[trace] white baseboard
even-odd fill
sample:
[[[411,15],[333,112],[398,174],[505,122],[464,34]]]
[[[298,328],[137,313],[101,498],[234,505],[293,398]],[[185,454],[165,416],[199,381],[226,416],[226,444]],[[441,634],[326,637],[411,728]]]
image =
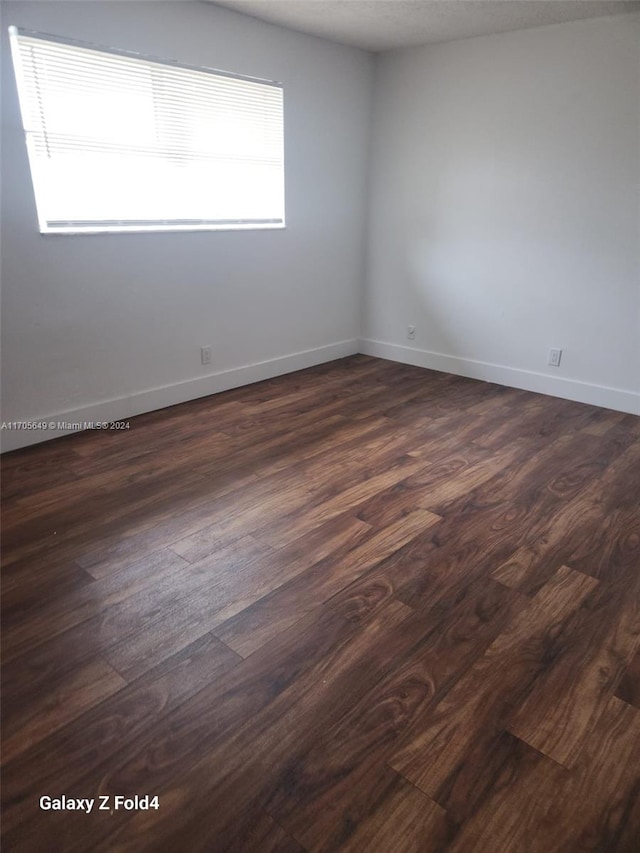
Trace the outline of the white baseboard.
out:
[[[147,390],[128,397],[117,398],[74,409],[29,419],[33,423],[53,424],[53,428],[39,429],[2,429],[2,453],[35,444],[78,431],[78,428],[65,429],[57,428],[57,424],[78,424],[124,420],[134,416],[267,379],[358,353],[358,340],[352,339],[265,361],[243,366],[174,384]]]
[[[25,430],[4,429],[1,434],[2,453],[35,444],[78,431],[78,428],[57,428],[58,424],[79,424],[123,420],[141,414],[292,372],[354,354],[361,353],[426,368],[572,400],[632,414],[640,415],[640,394],[627,390],[593,384],[505,366],[447,355],[369,339],[343,341],[278,358],[256,363],[161,387],[150,389],[131,396],[112,399],[75,409],[28,419],[32,422],[53,423],[54,428]]]
[[[633,414],[640,415],[640,394],[627,390],[584,382],[516,368],[479,361],[368,339],[361,339],[359,349],[361,353],[413,365],[553,396]]]

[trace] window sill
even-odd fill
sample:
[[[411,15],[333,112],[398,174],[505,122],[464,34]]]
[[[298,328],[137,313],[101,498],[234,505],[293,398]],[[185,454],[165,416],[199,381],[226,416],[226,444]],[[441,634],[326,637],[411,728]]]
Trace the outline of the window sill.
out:
[[[62,235],[77,236],[81,235],[145,233],[184,233],[230,231],[252,231],[275,230],[286,230],[285,222],[277,224],[236,224],[206,225],[201,226],[191,225],[182,227],[174,225],[134,226],[115,226],[83,228],[41,228],[39,233],[45,236],[53,235],[58,236]]]

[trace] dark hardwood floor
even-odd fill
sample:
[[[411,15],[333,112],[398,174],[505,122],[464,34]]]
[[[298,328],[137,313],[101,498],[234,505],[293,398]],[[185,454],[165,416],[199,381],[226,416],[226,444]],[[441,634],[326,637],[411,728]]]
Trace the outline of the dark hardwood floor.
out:
[[[354,357],[132,419],[129,431],[85,432],[3,456],[3,834],[5,851],[283,851],[568,853],[640,851],[640,418],[363,356]],[[40,797],[96,799],[92,810],[44,810]],[[115,797],[158,796],[159,808],[128,810]]]

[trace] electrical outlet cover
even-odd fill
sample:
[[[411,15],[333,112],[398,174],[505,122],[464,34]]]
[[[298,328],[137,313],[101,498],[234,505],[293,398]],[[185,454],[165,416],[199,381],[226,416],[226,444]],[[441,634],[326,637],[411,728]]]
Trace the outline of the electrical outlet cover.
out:
[[[562,350],[558,348],[551,348],[549,351],[548,363],[550,366],[559,367],[561,362]]]

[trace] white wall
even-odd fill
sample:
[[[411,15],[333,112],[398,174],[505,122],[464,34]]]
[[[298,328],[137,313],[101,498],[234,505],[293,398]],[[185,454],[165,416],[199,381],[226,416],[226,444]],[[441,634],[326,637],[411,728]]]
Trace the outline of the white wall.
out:
[[[376,72],[365,352],[624,410],[640,412],[640,28],[640,15],[584,21],[388,53],[379,57]],[[546,366],[550,346],[565,350],[560,370]],[[407,324],[417,326],[415,344],[406,340]]]
[[[365,53],[275,27],[204,3],[190,2],[3,2],[2,255],[3,420],[104,420],[128,416],[356,351],[362,322],[361,351],[630,411],[640,410],[640,16],[630,14],[389,53],[376,58],[374,126],[370,137],[373,58]],[[74,236],[39,235],[6,35],[10,23],[285,82],[287,229],[283,231]],[[56,432],[3,432],[3,450],[55,436]],[[553,345],[565,349],[560,370],[546,367],[547,349]],[[213,366],[201,368],[198,349],[205,343],[213,346]],[[415,343],[405,340],[409,322],[417,327]],[[374,157],[367,185],[366,164],[370,144]],[[368,209],[368,252],[363,251]]]
[[[3,53],[2,176],[3,420],[84,420],[122,417],[357,351],[364,267],[366,159],[374,62],[370,54],[276,27],[202,2],[22,2],[2,4]],[[58,236],[39,234],[6,32],[10,24],[282,82],[285,88],[285,120],[287,229],[278,231]],[[52,437],[58,432],[12,433],[3,432],[3,449]],[[200,366],[200,345],[213,347],[213,366]]]

